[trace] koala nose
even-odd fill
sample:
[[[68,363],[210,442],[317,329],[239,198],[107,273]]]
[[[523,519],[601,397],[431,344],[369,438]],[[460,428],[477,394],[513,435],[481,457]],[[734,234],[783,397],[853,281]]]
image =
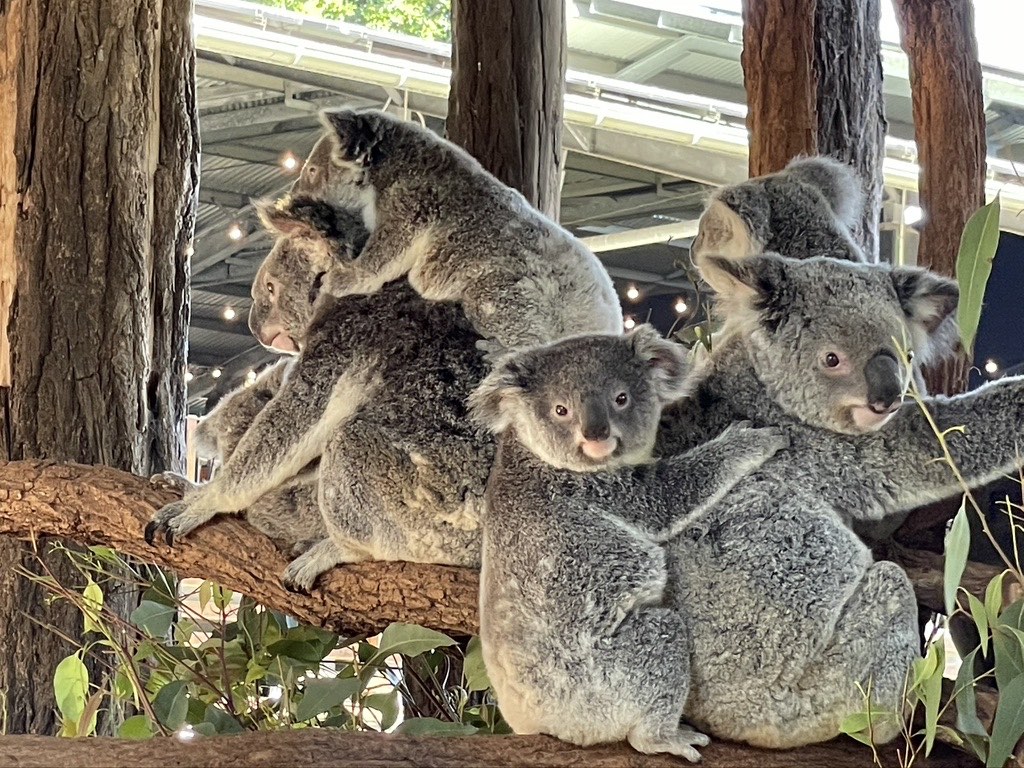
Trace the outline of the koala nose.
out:
[[[864,371],[867,387],[867,399],[868,407],[874,412],[880,414],[889,412],[892,408],[902,397],[904,389],[904,382],[900,365],[896,359],[891,353],[883,351],[876,354],[866,363]]]
[[[583,410],[582,434],[584,439],[588,441],[604,441],[610,437],[611,429],[606,409],[594,404],[585,404]]]

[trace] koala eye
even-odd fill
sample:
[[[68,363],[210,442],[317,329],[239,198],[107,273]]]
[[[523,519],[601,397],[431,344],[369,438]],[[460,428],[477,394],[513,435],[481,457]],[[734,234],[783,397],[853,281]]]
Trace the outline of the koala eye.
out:
[[[620,392],[615,398],[615,404],[620,408],[624,408],[628,405],[629,401],[629,395],[625,392]]]
[[[839,366],[841,362],[839,355],[833,352],[830,352],[825,355],[824,359],[824,363],[826,367],[831,368],[835,368]]]
[[[274,292],[273,283],[268,281],[265,286],[267,291],[269,295],[273,295]]]
[[[562,418],[566,418],[569,414],[569,409],[565,406],[561,404],[556,404],[554,408],[554,412],[557,417]]]
[[[320,272],[315,277],[309,293],[309,303],[311,304],[315,302],[321,290],[323,279],[327,272]]]

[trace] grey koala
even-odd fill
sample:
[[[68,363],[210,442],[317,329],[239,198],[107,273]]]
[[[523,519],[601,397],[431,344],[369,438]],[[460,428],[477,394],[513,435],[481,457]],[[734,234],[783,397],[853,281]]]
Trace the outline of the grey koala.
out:
[[[691,395],[664,410],[657,451],[667,457],[712,439],[737,419],[785,429],[791,443],[716,504],[690,519],[669,545],[669,602],[686,616],[693,647],[687,717],[714,736],[782,749],[833,738],[845,716],[863,708],[862,687],[870,681],[876,705],[900,713],[905,674],[918,653],[917,607],[912,586],[903,571],[891,562],[877,562],[849,526],[856,520],[877,519],[957,493],[959,484],[945,464],[928,419],[916,403],[899,404],[910,374],[897,360],[897,344],[928,344],[929,332],[953,312],[959,295],[955,282],[919,269],[862,264],[826,258],[798,260],[767,254],[737,262],[710,257],[705,268],[714,271],[718,291],[746,329],[714,349]],[[1024,418],[1024,378],[1006,378],[959,397],[927,397],[927,408],[940,431],[963,425],[965,432],[947,432],[950,450],[965,479],[977,486],[1013,468]],[[898,733],[897,722],[876,722],[875,739],[882,743]]]
[[[246,509],[244,515],[247,522],[270,538],[280,550],[292,557],[297,557],[327,536],[317,500],[318,461],[314,460],[294,477],[262,495]],[[277,393],[293,362],[292,358],[285,358],[265,368],[249,387],[240,388],[224,397],[198,424],[194,436],[198,455],[217,460],[221,465],[230,458],[239,441],[256,417]]]
[[[302,349],[280,391],[259,413],[220,472],[208,485],[159,511],[146,530],[148,541],[164,530],[168,539],[186,534],[215,515],[243,510],[261,495],[294,477],[308,462],[320,456],[319,505],[330,538],[316,544],[288,567],[284,582],[295,589],[310,589],[317,575],[337,564],[372,558],[413,560],[472,565],[479,561],[479,512],[493,451],[493,439],[467,422],[465,399],[483,376],[483,361],[475,346],[479,338],[457,304],[425,301],[404,281],[388,283],[376,294],[338,298],[320,295],[325,248],[313,234],[330,218],[290,204],[263,211],[280,236],[254,285],[250,327],[264,343],[293,343]],[[292,326],[311,315],[307,331],[296,342]]]
[[[611,280],[598,259],[579,240],[531,207],[520,193],[500,183],[466,152],[427,129],[376,110],[362,111],[339,109],[321,113],[334,147],[332,162],[341,169],[349,169],[358,188],[372,190],[373,229],[365,248],[352,263],[337,262],[324,279],[324,291],[331,294],[371,293],[387,282],[407,275],[411,285],[426,299],[460,302],[477,331],[490,342],[480,346],[491,350],[541,343],[577,333],[622,333],[621,308]],[[321,173],[322,186],[314,182],[299,184],[301,193],[333,201],[343,180]]]
[[[796,258],[806,256],[827,256],[859,262],[865,261],[862,251],[852,238],[850,228],[857,223],[864,203],[863,188],[853,169],[828,156],[814,156],[793,159],[784,170],[718,189],[713,195],[700,221],[699,230],[691,250],[691,259],[699,269],[706,257],[716,256],[735,260],[769,251]]]
[[[652,464],[651,456],[662,406],[683,393],[689,368],[679,345],[663,339],[646,324],[626,336],[588,335],[514,353],[501,359],[471,398],[474,417],[501,435],[484,511],[480,615],[484,659],[503,715],[516,733],[545,733],[582,745],[626,739],[643,753],[669,752],[696,762],[707,737],[679,724],[686,697],[690,650],[683,616],[663,601],[668,569],[662,544],[690,516],[721,499],[740,479],[786,445],[780,430],[754,430],[736,424],[716,439],[685,454]]]

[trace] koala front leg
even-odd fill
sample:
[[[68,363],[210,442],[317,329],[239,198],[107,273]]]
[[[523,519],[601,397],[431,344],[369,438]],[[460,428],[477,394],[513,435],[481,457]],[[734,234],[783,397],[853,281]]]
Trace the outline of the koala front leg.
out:
[[[329,435],[338,425],[356,411],[369,392],[372,378],[365,369],[353,370],[339,374],[336,366],[316,357],[289,378],[284,387],[257,416],[229,459],[210,482],[159,510],[146,528],[145,537],[150,544],[161,530],[170,544],[175,536],[184,536],[218,514],[239,512],[255,502],[258,498],[295,475],[320,454]]]
[[[635,468],[623,495],[629,500],[618,513],[625,521],[643,530],[653,541],[664,541],[672,537],[688,518],[717,503],[740,481],[790,443],[783,428],[752,428],[745,422],[732,425],[716,438],[682,454],[661,459],[654,464]]]
[[[339,297],[354,293],[371,294],[380,290],[382,286],[407,274],[421,251],[428,246],[429,233],[417,236],[403,224],[396,225],[392,222],[386,222],[371,233],[363,249],[354,261],[345,263],[335,260],[324,278],[322,289],[325,293]]]

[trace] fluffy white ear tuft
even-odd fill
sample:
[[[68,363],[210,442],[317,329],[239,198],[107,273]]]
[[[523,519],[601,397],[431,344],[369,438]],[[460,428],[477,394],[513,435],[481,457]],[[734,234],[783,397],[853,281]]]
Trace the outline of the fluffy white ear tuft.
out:
[[[917,267],[895,267],[891,273],[897,296],[910,324],[916,352],[921,363],[932,363],[945,358],[955,350],[959,342],[959,334],[955,319],[955,313],[959,298],[959,288],[954,280]]]
[[[649,368],[655,390],[660,400],[664,403],[675,401],[687,394],[692,367],[687,358],[685,348],[680,344],[662,337],[656,329],[649,324],[642,324],[627,334],[626,338],[639,358],[646,362]]]
[[[528,370],[526,358],[522,354],[510,352],[498,359],[491,371],[470,395],[468,401],[471,419],[481,427],[495,434],[503,432],[510,426],[512,407],[515,400],[525,389]]]

